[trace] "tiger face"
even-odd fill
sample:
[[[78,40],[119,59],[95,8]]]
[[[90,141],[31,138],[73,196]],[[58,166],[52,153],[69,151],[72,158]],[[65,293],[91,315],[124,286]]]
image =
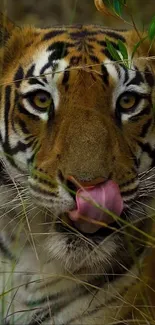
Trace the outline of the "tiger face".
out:
[[[123,62],[116,62],[107,50],[106,39],[110,40],[117,51],[119,39],[127,45],[129,59],[131,58],[133,47],[138,37],[134,31],[119,32],[102,28],[97,26],[75,26],[46,29],[25,28],[21,29],[14,28],[1,53],[1,59],[3,66],[1,81],[1,102],[0,119],[2,160],[6,171],[13,181],[19,183],[24,180],[24,187],[37,208],[41,210],[43,216],[48,210],[48,219],[50,223],[46,229],[46,235],[42,242],[43,249],[47,251],[50,257],[59,260],[72,270],[89,269],[90,271],[107,269],[108,273],[123,273],[125,268],[131,267],[134,262],[130,252],[133,245],[136,257],[142,256],[145,247],[138,238],[144,239],[142,233],[149,230],[150,221],[145,208],[153,194],[154,170],[154,148],[155,144],[153,102],[154,86],[154,67],[149,61],[139,58],[145,55],[147,46],[146,41],[136,54],[129,67]],[[110,217],[104,207],[111,211]],[[95,201],[98,206],[94,207]]]

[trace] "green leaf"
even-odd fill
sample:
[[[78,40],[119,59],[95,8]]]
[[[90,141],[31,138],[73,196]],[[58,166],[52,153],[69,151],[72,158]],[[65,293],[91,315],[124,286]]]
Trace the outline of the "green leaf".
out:
[[[124,60],[128,60],[128,54],[127,49],[124,43],[120,40],[118,40],[118,42],[119,50]]]
[[[149,26],[148,31],[148,36],[151,41],[155,38],[155,16],[154,16]]]
[[[114,60],[118,61],[122,60],[122,59],[115,48],[114,47],[111,42],[107,39],[105,39],[107,47],[107,49],[110,54]]]
[[[120,0],[113,0],[113,8],[116,13],[120,16],[122,15],[122,4]]]

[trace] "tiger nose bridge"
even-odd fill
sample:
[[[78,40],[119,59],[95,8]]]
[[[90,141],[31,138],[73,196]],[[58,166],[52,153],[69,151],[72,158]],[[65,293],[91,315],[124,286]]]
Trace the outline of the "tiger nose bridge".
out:
[[[56,176],[60,170],[62,175],[66,178],[70,175],[77,177],[78,179],[87,178],[95,178],[103,176],[103,174],[107,174],[108,163],[107,161],[108,153],[110,142],[109,134],[106,121],[99,115],[90,113],[86,115],[84,112],[81,113],[77,116],[71,117],[66,118],[64,122],[59,126],[59,130],[56,135],[51,150],[48,154],[46,153],[47,160],[42,161],[41,165],[45,167],[47,173]]]

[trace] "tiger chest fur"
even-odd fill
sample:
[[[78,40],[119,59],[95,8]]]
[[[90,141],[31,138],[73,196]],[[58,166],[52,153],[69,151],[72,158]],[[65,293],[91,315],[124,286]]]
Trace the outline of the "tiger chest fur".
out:
[[[39,324],[60,325],[72,325],[89,324],[93,325],[128,324],[136,322],[153,324],[154,316],[153,246],[154,241],[153,232],[154,223],[153,210],[153,200],[155,193],[155,160],[154,93],[154,61],[145,58],[150,47],[146,38],[131,61],[133,47],[139,37],[134,30],[121,32],[96,26],[61,26],[49,29],[39,29],[32,27],[17,28],[9,20],[2,28],[4,42],[1,46],[0,53],[1,74],[0,113],[0,135],[1,157],[0,180],[0,265],[1,323],[7,325],[35,325]],[[116,62],[107,48],[107,38],[118,52],[118,39],[127,46],[129,62]],[[154,55],[154,44],[149,51],[150,57]]]

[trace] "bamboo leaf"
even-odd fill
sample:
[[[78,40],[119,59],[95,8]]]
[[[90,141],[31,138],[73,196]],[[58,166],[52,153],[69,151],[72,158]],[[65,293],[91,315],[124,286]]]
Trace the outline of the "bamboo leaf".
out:
[[[119,50],[124,60],[128,60],[128,54],[127,49],[124,43],[120,40],[118,40],[118,44]]]
[[[120,0],[113,0],[113,9],[117,15],[121,16],[122,14],[122,4]]]
[[[107,49],[110,54],[114,60],[118,61],[122,60],[122,59],[115,48],[114,47],[111,42],[107,39],[106,40]]]
[[[155,16],[154,16],[149,26],[148,31],[148,36],[151,41],[155,38]]]

